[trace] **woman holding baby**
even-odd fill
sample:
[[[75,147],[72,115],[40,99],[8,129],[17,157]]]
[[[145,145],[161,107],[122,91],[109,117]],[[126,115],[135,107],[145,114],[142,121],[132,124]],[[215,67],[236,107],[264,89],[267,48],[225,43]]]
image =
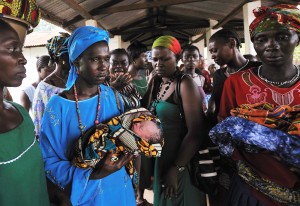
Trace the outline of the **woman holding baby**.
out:
[[[103,160],[98,163],[95,168],[82,169],[74,166],[70,163],[74,142],[87,130],[100,122],[104,122],[118,115],[123,112],[123,103],[118,100],[120,96],[115,94],[112,89],[102,84],[107,76],[109,63],[109,49],[108,45],[109,37],[107,32],[98,28],[86,26],[78,28],[71,35],[68,46],[71,69],[65,91],[57,95],[53,96],[47,105],[42,121],[40,136],[40,141],[44,159],[46,173],[49,179],[69,194],[72,205],[111,205],[130,206],[135,205],[135,200],[133,188],[131,180],[124,167],[133,157],[133,155],[127,154],[120,156],[117,161],[112,161],[112,153],[108,153]]]

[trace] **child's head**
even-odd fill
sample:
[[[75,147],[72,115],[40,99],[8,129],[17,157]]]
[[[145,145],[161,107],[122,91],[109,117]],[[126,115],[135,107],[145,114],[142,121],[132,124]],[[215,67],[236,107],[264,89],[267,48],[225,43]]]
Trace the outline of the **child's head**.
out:
[[[157,124],[157,123],[154,122],[150,120],[146,120],[144,121],[132,123],[131,130],[137,135],[144,140],[151,144],[160,143],[162,140],[162,134],[161,130]]]

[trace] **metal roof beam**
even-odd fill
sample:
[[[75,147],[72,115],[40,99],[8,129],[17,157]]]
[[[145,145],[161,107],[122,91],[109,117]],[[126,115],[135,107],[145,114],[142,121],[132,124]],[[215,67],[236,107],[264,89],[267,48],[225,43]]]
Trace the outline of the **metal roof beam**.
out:
[[[87,11],[82,7],[74,0],[63,0],[63,2],[75,11],[76,11],[83,17],[88,20],[91,19],[96,21],[99,28],[100,27],[104,29],[106,28],[101,24],[101,23],[94,19],[94,17]]]
[[[94,9],[92,13],[92,10],[90,13],[93,15],[108,14],[120,12],[130,11],[134,10],[147,9],[151,8],[167,6],[174,5],[190,3],[197,2],[206,1],[204,0],[166,0],[162,1],[157,1],[141,3],[128,5],[124,6],[112,7],[104,9]]]
[[[95,10],[100,9],[106,9],[122,1],[123,0],[113,0],[115,1],[111,1],[100,6],[94,9],[92,9],[91,11],[87,12],[92,16],[97,14],[94,14]],[[80,15],[78,15],[73,18],[73,19],[69,21],[64,23],[63,26],[64,27],[68,27],[68,26],[76,23],[84,19],[84,17]]]
[[[250,2],[253,0],[245,0],[235,8],[226,16],[214,26],[213,25],[212,29],[217,29],[221,27],[237,15],[241,10],[245,4]]]
[[[173,25],[164,25],[160,27],[156,28],[152,26],[140,28],[139,29],[135,29],[126,31],[121,32],[123,33],[118,33],[118,31],[114,31],[115,33],[115,35],[130,34],[139,33],[154,32],[157,30],[164,32],[162,31],[170,31],[184,29],[204,28],[205,28],[209,27],[209,23],[208,21],[204,21],[201,23],[200,24],[198,20],[197,23],[191,24]]]

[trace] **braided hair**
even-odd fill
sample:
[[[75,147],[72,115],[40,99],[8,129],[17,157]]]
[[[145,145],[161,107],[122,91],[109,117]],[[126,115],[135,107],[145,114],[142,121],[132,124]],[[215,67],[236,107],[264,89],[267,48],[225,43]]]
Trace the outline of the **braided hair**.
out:
[[[49,65],[50,60],[50,56],[46,55],[42,55],[44,56],[37,57],[36,67],[39,73],[41,70],[41,69]]]

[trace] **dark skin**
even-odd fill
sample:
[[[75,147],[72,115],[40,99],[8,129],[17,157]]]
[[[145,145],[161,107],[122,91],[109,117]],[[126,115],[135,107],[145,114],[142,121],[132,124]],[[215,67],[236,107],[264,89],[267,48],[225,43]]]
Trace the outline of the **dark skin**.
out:
[[[236,40],[233,38],[229,38],[229,41],[224,41],[226,40],[222,39],[216,38],[218,39],[210,39],[209,42],[208,49],[211,54],[212,59],[214,59],[215,63],[221,66],[223,65],[227,65],[227,68],[225,74],[227,76],[229,76],[228,72],[231,73],[236,71],[247,63],[247,59],[243,57],[243,56],[238,49]],[[213,125],[217,123],[217,118],[216,107],[215,102],[211,97],[208,103],[207,115],[210,120],[213,124]]]
[[[117,90],[118,90],[123,88],[130,83],[131,83],[132,79],[129,73],[128,74],[129,61],[128,56],[124,54],[112,54],[110,57],[110,85],[116,89]]]
[[[299,44],[300,34],[292,30],[272,30],[268,31],[259,33],[254,36],[253,41],[254,47],[257,53],[257,56],[261,59],[262,63],[261,75],[271,81],[275,81],[282,82],[289,80],[295,75],[297,71],[293,63],[293,54],[295,49]],[[293,83],[284,85],[281,87],[290,87]]]
[[[97,42],[89,47],[76,59],[74,63],[79,72],[78,77],[75,83],[76,84],[78,99],[79,101],[87,99],[97,95],[98,86],[104,82],[108,72],[109,62],[109,50],[108,46],[106,42]],[[113,154],[112,152],[108,152],[104,159],[98,163],[93,171],[90,176],[90,179],[100,179],[105,177],[121,169],[124,165],[128,164],[130,160],[134,157],[132,154],[126,154],[123,156],[119,157],[118,161],[115,162],[111,161]],[[75,100],[73,87],[68,91],[64,92],[68,99]]]
[[[36,82],[35,80],[35,82],[31,84],[36,88],[39,83],[40,82],[53,72],[55,68],[54,66],[46,66],[42,68],[39,68],[37,72],[38,72],[38,78]],[[23,90],[21,93],[20,102],[23,107],[24,107],[28,112],[31,107],[31,103],[28,96],[27,95]]]
[[[190,49],[188,50],[184,50],[183,54],[182,55],[182,61],[184,64],[183,72],[186,74],[193,76],[196,75],[195,70],[198,64],[199,64],[200,58],[200,54],[198,50],[194,49]],[[203,109],[205,112],[206,108],[206,104],[204,103],[203,103]]]
[[[184,73],[186,74],[195,75],[195,68],[196,68],[199,61],[200,60],[199,53],[197,50],[185,50],[182,55],[182,61],[184,64]]]
[[[26,76],[26,72],[25,65],[27,62],[22,52],[22,43],[19,39],[18,35],[13,28],[7,25],[0,25],[0,63],[1,67],[0,72],[0,126],[0,133],[4,133],[9,131],[15,128],[21,124],[23,120],[22,116],[17,109],[8,102],[4,101],[3,94],[3,90],[4,86],[11,87],[17,87],[21,85],[22,81]]]
[[[224,41],[226,40],[220,39],[210,40],[209,42],[208,49],[211,54],[212,59],[219,65],[221,66],[226,64],[227,66],[227,71],[230,73],[237,71],[238,69],[246,64],[247,60],[240,52],[237,46],[236,40],[233,38],[229,38],[229,41]]]
[[[140,80],[142,80],[146,73],[145,70],[147,67],[148,62],[146,53],[144,52],[140,54],[139,58],[134,59],[132,63],[129,67],[129,73],[133,79]]]
[[[55,63],[56,67],[54,71],[44,79],[45,82],[51,85],[62,88],[65,88],[65,84],[66,84],[69,73],[70,66],[69,63],[69,58],[67,53],[64,54],[58,58],[58,59]]]
[[[181,144],[178,152],[176,156],[174,164],[181,166],[186,166],[198,149],[202,142],[202,132],[200,131],[205,131],[204,124],[204,114],[201,106],[202,102],[197,86],[193,82],[192,78],[186,76],[181,83],[181,88],[180,93],[182,97],[182,100],[185,117],[186,124],[188,131],[185,136]],[[162,47],[157,47],[152,49],[153,67],[155,70],[157,76],[161,77],[163,82],[168,82],[176,71],[176,66],[177,62],[175,54],[170,50],[166,48]],[[176,166],[171,166],[167,173],[163,174],[162,184],[165,185],[164,190],[164,194],[168,197],[172,198],[177,196],[178,181],[178,177],[179,173]],[[170,86],[162,100],[166,100],[175,91],[176,79]],[[153,80],[155,77],[150,80],[150,85],[146,94],[149,99],[153,88]],[[163,85],[159,93],[161,94],[164,90],[165,85]],[[177,99],[174,94],[174,102],[178,104]],[[145,105],[149,107],[150,101],[151,100],[148,100],[149,105]]]

